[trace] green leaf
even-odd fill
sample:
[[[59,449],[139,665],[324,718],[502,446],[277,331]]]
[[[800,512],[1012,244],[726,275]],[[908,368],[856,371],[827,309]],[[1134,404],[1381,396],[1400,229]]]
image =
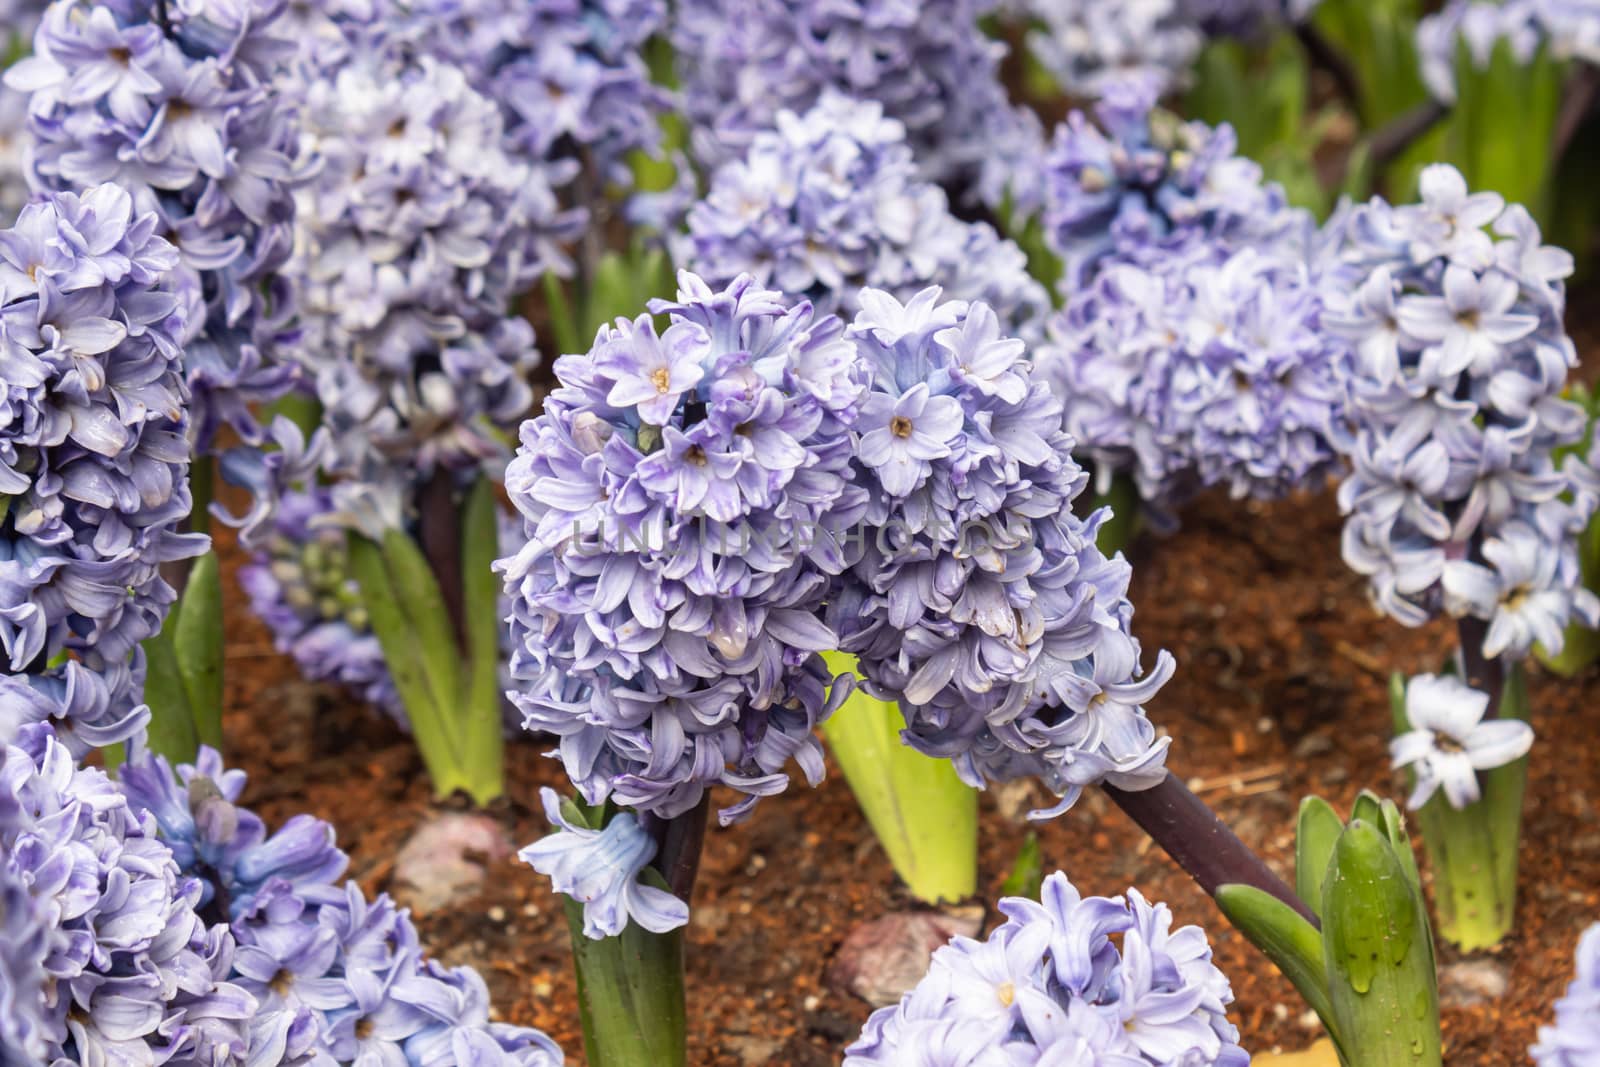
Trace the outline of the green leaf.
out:
[[[1383,827],[1353,818],[1335,845],[1334,857],[1323,891],[1323,938],[1332,1011],[1343,1048],[1359,1052],[1361,1067],[1443,1067],[1435,966],[1423,899],[1405,871]]]
[[[460,756],[459,710],[465,698],[461,664],[461,652],[450,613],[435,575],[422,550],[412,538],[402,530],[392,528],[385,531],[381,547],[384,565],[391,581],[395,598],[416,636],[424,678],[450,735],[454,752]]]
[[[1238,884],[1220,886],[1215,895],[1216,902],[1230,922],[1267,956],[1292,983],[1322,1020],[1336,1046],[1341,1044],[1328,990],[1323,938],[1319,932],[1297,912],[1281,900],[1253,886]]]
[[[926,902],[966,900],[977,891],[977,791],[960,780],[950,762],[926,756],[906,746],[899,735],[904,722],[896,704],[875,699],[857,689],[823,725],[823,733],[844,776],[892,864],[913,895]],[[854,673],[854,657],[831,651],[823,656],[834,673]]]
[[[184,591],[167,624],[173,635],[173,648],[182,678],[199,743],[220,751],[222,747],[222,713],[224,702],[224,649],[223,596],[217,555],[212,551],[196,560],[190,571]]]
[[[583,935],[582,904],[568,898],[564,900],[577,977],[579,1007],[587,1059],[591,1067],[683,1067],[687,1064],[686,1017],[683,971],[683,929],[656,935],[630,922],[620,935],[595,941]],[[641,880],[664,890],[667,884],[653,868],[646,868]]]
[[[351,535],[349,551],[350,565],[360,589],[373,631],[378,640],[437,795],[446,796],[469,785],[424,667],[423,641],[409,619],[398,596],[382,550],[368,538]]]
[[[1301,802],[1296,831],[1296,894],[1310,905],[1320,918],[1321,890],[1337,839],[1344,829],[1343,822],[1328,802],[1316,797],[1307,797]]]
[[[194,761],[198,751],[198,739],[188,693],[173,645],[172,631],[167,629],[146,640],[143,645],[146,656],[146,677],[144,697],[151,713],[148,729],[148,741],[151,749],[174,763]]]
[[[463,767],[471,782],[469,790],[476,803],[484,804],[504,793],[504,764],[500,681],[499,606],[500,580],[492,568],[499,551],[497,511],[493,481],[481,476],[468,497],[464,514],[462,548],[463,604],[468,645],[469,687],[462,743]]]
[[[1033,900],[1040,899],[1044,874],[1041,850],[1037,834],[1029,831],[1008,875],[1001,887],[1001,896],[1006,897],[1022,897]]]
[[[546,302],[546,309],[560,354],[577,353],[583,351],[585,339],[580,333],[567,291],[560,277],[552,272],[546,272],[542,281]]]

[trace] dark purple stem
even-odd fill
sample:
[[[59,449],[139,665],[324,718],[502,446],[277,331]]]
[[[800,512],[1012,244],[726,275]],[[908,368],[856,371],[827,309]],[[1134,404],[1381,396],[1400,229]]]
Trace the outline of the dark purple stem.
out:
[[[1369,142],[1369,161],[1375,172],[1390,163],[1449,114],[1449,106],[1431,99],[1397,116],[1374,133]]]
[[[1295,25],[1295,34],[1307,53],[1313,65],[1327,73],[1334,83],[1337,92],[1357,115],[1362,114],[1363,106],[1360,82],[1353,66],[1342,52],[1312,25],[1302,22]]]
[[[1221,885],[1247,884],[1280,899],[1317,928],[1320,923],[1308,905],[1223,823],[1221,819],[1170,770],[1164,781],[1151,789],[1130,792],[1106,784],[1102,787],[1112,800],[1186,871],[1213,898]]]
[[[663,818],[646,813],[641,814],[641,824],[657,842],[657,852],[653,866],[661,872],[673,894],[686,903],[690,902],[697,877],[709,813],[710,798],[708,793],[692,810],[672,818]]]
[[[421,546],[437,581],[461,649],[468,650],[464,605],[464,581],[462,569],[461,517],[454,484],[450,474],[440,468],[422,488],[419,501],[419,534]]]
[[[1559,163],[1600,94],[1600,69],[1587,63],[1580,63],[1569,78],[1552,141],[1551,160]]]
[[[1462,675],[1469,686],[1487,694],[1490,699],[1486,718],[1493,718],[1499,715],[1505,676],[1504,664],[1497,658],[1485,657],[1482,650],[1489,625],[1487,621],[1466,615],[1458,620],[1458,634]]]

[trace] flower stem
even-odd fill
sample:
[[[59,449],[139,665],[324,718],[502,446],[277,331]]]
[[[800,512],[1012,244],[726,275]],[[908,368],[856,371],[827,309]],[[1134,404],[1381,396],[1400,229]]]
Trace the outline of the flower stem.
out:
[[[672,893],[686,903],[690,903],[698,872],[709,812],[710,797],[708,792],[693,809],[677,817],[663,818],[646,813],[640,813],[641,824],[657,842],[657,852],[653,866],[660,871]]]
[[[462,542],[461,517],[452,477],[441,467],[421,489],[418,502],[419,518],[418,538],[436,579],[458,641],[463,650],[467,649],[467,629],[464,618],[464,583],[462,571]]]
[[[1485,718],[1496,718],[1501,712],[1502,695],[1505,685],[1505,666],[1498,658],[1485,657],[1482,650],[1488,627],[1487,621],[1471,616],[1464,616],[1458,620],[1458,636],[1462,676],[1468,685],[1489,695],[1489,708]]]
[[[1199,797],[1169,771],[1165,779],[1153,788],[1131,792],[1107,784],[1102,787],[1112,800],[1184,869],[1208,895],[1215,896],[1219,887],[1226,884],[1250,885],[1282,901],[1316,927],[1320,925],[1313,910],[1247,846],[1243,843]]]

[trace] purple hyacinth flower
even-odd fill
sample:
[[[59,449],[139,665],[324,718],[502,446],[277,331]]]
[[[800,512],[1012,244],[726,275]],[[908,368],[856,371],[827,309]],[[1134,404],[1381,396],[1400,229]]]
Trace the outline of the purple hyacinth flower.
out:
[[[1108,1067],[1192,1065],[1196,1067],[1246,1067],[1250,1057],[1237,1045],[1238,1033],[1225,1014],[1232,997],[1228,981],[1214,965],[1204,932],[1194,926],[1171,932],[1171,912],[1130,891],[1129,898],[1082,898],[1059,871],[1044,880],[1043,903],[1008,897],[999,906],[1009,919],[982,943],[961,937],[935,952],[928,975],[897,1006],[880,1009],[868,1021],[859,1040],[846,1050],[845,1067],[875,1064],[961,1065],[968,1067],[1091,1063]]]
[[[546,816],[558,831],[524,848],[518,857],[552,880],[555,890],[584,905],[584,934],[593,940],[619,935],[630,922],[655,933],[664,933],[688,924],[688,905],[667,891],[641,881],[641,875],[655,854],[656,845],[631,812],[618,812],[600,831],[572,823],[562,812],[560,796],[549,788],[540,790]]]

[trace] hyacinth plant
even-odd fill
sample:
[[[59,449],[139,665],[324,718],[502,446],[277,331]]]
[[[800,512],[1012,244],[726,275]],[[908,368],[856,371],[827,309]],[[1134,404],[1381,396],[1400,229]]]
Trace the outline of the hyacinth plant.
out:
[[[204,552],[206,538],[178,532],[190,510],[187,387],[179,348],[188,322],[175,249],[158,235],[159,219],[117,185],[99,185],[82,195],[52,194],[25,208],[14,227],[0,232],[0,582],[7,592],[0,616],[0,701],[27,722],[55,721],[62,741],[75,755],[126,741],[142,730],[149,716],[140,695],[147,672],[171,671],[170,647],[157,642],[148,661],[140,646],[157,633],[175,597],[160,568]],[[197,723],[186,714],[157,724],[155,744],[182,749],[196,735]]]
[[[849,693],[849,683],[832,679],[819,654],[838,644],[817,614],[843,558],[834,535],[865,502],[848,481],[851,446],[846,427],[863,393],[840,323],[742,277],[720,292],[685,272],[677,301],[652,305],[669,323],[660,333],[649,314],[602,329],[589,353],[561,357],[543,413],[522,426],[522,447],[507,473],[507,487],[524,520],[526,545],[499,564],[512,604],[512,698],[529,729],[550,734],[579,795],[563,811],[547,799],[565,847],[533,846],[525,857],[570,897],[590,1060],[600,1064],[684,1063],[681,938],[669,930],[688,919],[649,888],[689,900],[713,784],[727,785],[744,798],[718,815],[727,824],[788,785],[787,764],[793,759],[813,783],[823,776],[822,751],[812,732]],[[630,980],[645,991],[633,999],[606,995]]]
[[[1420,678],[1395,682],[1395,763],[1412,769],[1425,842],[1434,856],[1443,934],[1470,949],[1496,944],[1511,927],[1526,750],[1532,742],[1520,665],[1536,643],[1559,655],[1570,619],[1593,622],[1600,600],[1582,585],[1577,540],[1597,504],[1595,473],[1574,453],[1557,462],[1555,451],[1583,439],[1586,414],[1561,394],[1577,354],[1562,325],[1569,254],[1546,245],[1528,212],[1493,193],[1471,193],[1459,171],[1442,164],[1424,171],[1421,204],[1395,207],[1376,199],[1331,221],[1319,270],[1327,304],[1324,324],[1348,346],[1348,475],[1340,487],[1344,560],[1369,580],[1374,604],[1396,620],[1414,627],[1442,614],[1458,620],[1460,644],[1456,683]]]
[[[938,280],[954,298],[982,300],[997,314],[1002,332],[1030,336],[1037,332],[1050,305],[1047,291],[1027,273],[1025,253],[986,224],[962,222],[951,214],[944,191],[918,177],[902,123],[885,117],[880,102],[852,100],[829,88],[806,114],[779,112],[776,130],[757,134],[745,154],[715,171],[708,195],[690,209],[679,261],[714,286],[726,285],[741,274],[845,317],[859,312],[862,293],[881,290],[907,300]],[[967,899],[977,888],[977,796],[944,765],[898,743],[899,715],[892,704],[857,693],[823,726],[832,750],[897,871],[915,896],[927,901]],[[829,653],[828,664],[839,671],[853,670],[853,659],[844,653]]]

